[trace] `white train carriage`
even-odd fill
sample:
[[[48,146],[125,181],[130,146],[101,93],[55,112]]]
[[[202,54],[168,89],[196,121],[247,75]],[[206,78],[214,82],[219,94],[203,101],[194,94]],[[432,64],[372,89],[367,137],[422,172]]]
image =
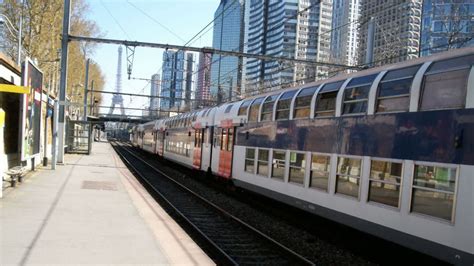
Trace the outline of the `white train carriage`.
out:
[[[154,131],[155,129],[155,151],[154,153],[160,155],[158,156],[163,156],[164,152],[164,143],[166,131],[166,120],[162,119],[156,121]]]
[[[130,137],[130,142],[131,142],[133,146],[138,147],[138,137],[139,139],[138,131],[138,127],[142,126],[140,125],[136,125],[132,127]]]
[[[142,142],[141,143],[141,148],[146,151],[154,154],[155,152],[156,147],[155,134],[155,127],[156,121],[153,121],[145,123],[141,129],[141,138]]]
[[[233,153],[234,139],[236,127],[240,126],[242,122],[238,116],[238,112],[240,104],[240,101],[236,102],[232,102],[224,104],[216,108],[215,113],[213,126],[214,128],[214,132],[212,150],[212,162],[211,167],[214,174],[227,179],[231,178],[232,174]]]
[[[194,141],[193,164],[193,168],[204,171],[209,172],[211,171],[212,138],[214,133],[213,129],[215,112],[216,112],[217,108],[208,108],[198,111],[196,114],[196,120],[192,124],[194,131]]]
[[[196,118],[196,112],[191,112],[193,113],[188,113],[179,115],[171,118],[165,121],[165,127],[164,146],[163,157],[172,161],[183,165],[187,167],[193,167],[194,143],[194,138],[192,124]]]
[[[141,149],[142,148],[143,138],[143,126],[142,124],[134,127],[134,128],[132,131],[132,145]]]

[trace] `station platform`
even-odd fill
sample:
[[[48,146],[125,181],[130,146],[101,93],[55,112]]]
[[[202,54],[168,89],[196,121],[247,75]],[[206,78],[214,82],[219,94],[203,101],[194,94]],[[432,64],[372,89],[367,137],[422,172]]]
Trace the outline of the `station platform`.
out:
[[[214,265],[214,263],[153,199],[129,171],[118,157],[109,143],[93,143],[91,155],[66,155],[65,165],[58,165],[56,170],[40,169],[24,178],[24,182],[15,188],[4,191],[4,198],[0,200],[0,265],[55,264],[107,264]]]

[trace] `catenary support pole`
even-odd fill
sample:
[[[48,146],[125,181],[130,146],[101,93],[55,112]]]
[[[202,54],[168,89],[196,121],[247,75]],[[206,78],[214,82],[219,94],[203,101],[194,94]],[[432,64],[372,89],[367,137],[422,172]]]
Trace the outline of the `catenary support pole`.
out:
[[[89,74],[89,69],[90,59],[87,59],[86,64],[85,76],[84,91],[84,99],[83,116],[83,120],[86,121],[87,121],[87,96],[88,92]]]
[[[53,124],[52,144],[52,154],[51,169],[56,169],[56,168],[58,149],[58,122],[59,104],[57,100],[54,101],[53,118],[52,122]]]
[[[94,81],[93,79],[91,82],[91,89],[90,98],[90,102],[89,107],[90,105],[90,110],[89,114],[92,116],[94,115],[93,112],[93,108],[94,104],[93,99]]]
[[[58,154],[57,163],[64,163],[64,153],[65,113],[65,108],[67,81],[67,75],[68,53],[69,32],[70,28],[70,0],[64,0],[63,28],[62,34],[61,47],[61,64],[60,77],[59,100],[58,129]]]
[[[48,136],[47,131],[48,133],[48,118],[49,100],[50,89],[51,83],[51,79],[49,84],[47,88],[46,103],[46,110],[44,128],[44,136],[43,153],[44,151],[43,158],[43,166],[47,166],[48,162],[47,151],[48,151],[47,146],[47,142]]]

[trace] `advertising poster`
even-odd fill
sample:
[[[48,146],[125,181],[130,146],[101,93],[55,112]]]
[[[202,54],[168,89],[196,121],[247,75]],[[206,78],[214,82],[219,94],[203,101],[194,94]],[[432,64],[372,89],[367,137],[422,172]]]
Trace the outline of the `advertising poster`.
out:
[[[35,66],[31,60],[26,60],[23,66],[23,86],[29,87],[30,93],[23,96],[22,109],[22,123],[21,156],[21,160],[26,160],[40,153],[41,115],[42,107],[42,103],[41,99],[43,82],[43,73]]]

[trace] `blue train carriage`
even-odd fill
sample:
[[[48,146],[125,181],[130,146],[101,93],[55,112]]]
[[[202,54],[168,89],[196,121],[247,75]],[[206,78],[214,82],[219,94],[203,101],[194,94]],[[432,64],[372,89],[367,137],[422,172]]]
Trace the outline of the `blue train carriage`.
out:
[[[235,185],[257,192],[325,217],[456,264],[472,264],[474,251],[473,228],[474,222],[473,199],[474,177],[474,48],[465,48],[414,60],[339,76],[299,87],[257,96],[240,102],[237,118],[243,121],[243,127],[237,127],[232,169],[232,176]]]

